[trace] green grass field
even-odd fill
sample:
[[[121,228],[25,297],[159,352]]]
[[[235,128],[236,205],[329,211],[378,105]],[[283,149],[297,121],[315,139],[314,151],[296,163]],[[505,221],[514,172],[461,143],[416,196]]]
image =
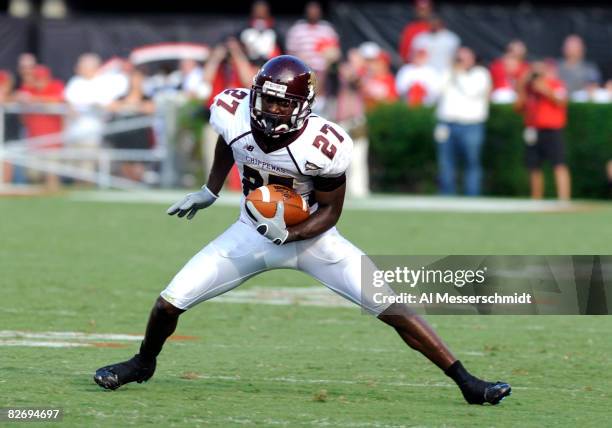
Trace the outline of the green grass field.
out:
[[[212,301],[203,304],[183,315],[176,334],[196,338],[170,342],[159,359],[155,377],[148,384],[130,385],[113,392],[101,390],[91,379],[95,368],[128,358],[137,350],[138,341],[95,341],[108,346],[68,347],[9,346],[9,339],[0,342],[0,406],[62,407],[65,413],[62,426],[122,426],[152,424],[163,426],[312,426],[337,427],[476,426],[609,426],[612,394],[612,317],[563,316],[441,316],[428,318],[468,368],[481,377],[512,382],[514,393],[499,406],[467,406],[449,380],[420,355],[406,347],[390,328],[354,308],[328,308],[297,305],[233,304]],[[63,197],[0,198],[0,278],[3,301],[0,307],[0,331],[142,334],[152,301],[186,260],[233,221],[238,209],[215,206],[188,222],[164,215],[165,205],[80,202]],[[517,214],[345,211],[339,231],[370,254],[612,254],[612,205],[602,205],[586,212]],[[255,278],[240,287],[323,287],[302,273],[275,270]]]

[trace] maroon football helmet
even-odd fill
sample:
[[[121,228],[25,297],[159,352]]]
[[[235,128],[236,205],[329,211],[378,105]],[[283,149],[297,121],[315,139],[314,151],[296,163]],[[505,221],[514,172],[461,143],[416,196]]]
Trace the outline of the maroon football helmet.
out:
[[[254,78],[250,98],[251,125],[268,136],[277,136],[298,130],[302,128],[306,119],[311,112],[315,96],[315,79],[313,71],[302,60],[290,55],[282,55],[269,60],[263,65]],[[263,97],[272,97],[281,98],[290,107],[288,114],[280,114],[267,111],[264,105]]]

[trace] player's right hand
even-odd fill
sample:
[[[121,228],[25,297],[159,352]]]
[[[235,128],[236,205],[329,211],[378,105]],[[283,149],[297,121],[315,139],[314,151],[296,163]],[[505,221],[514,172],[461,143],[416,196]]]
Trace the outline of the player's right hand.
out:
[[[183,217],[186,215],[189,220],[194,217],[198,210],[203,209],[213,204],[217,200],[218,196],[208,189],[207,186],[203,186],[200,191],[188,194],[181,200],[172,205],[167,211],[167,214],[173,215],[178,213],[178,217]]]

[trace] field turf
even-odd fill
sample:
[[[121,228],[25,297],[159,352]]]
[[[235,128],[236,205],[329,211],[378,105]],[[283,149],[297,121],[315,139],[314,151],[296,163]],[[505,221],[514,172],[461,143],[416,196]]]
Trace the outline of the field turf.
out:
[[[238,304],[207,302],[183,315],[176,334],[192,337],[170,342],[161,355],[155,377],[146,384],[129,385],[113,392],[101,390],[91,379],[95,368],[128,358],[137,350],[138,341],[97,341],[98,346],[61,348],[17,346],[7,338],[13,331],[142,334],[150,306],[162,288],[191,255],[226,228],[238,214],[236,208],[214,206],[189,222],[164,215],[165,204],[124,204],[73,201],[64,197],[0,198],[0,278],[2,298],[0,312],[0,392],[0,406],[63,408],[65,417],[59,426],[247,426],[277,427],[528,426],[610,426],[612,387],[612,318],[584,316],[461,317],[441,316],[428,318],[468,368],[481,377],[512,382],[514,393],[499,406],[467,406],[450,380],[418,354],[406,347],[390,328],[352,308],[331,308],[294,305]],[[346,211],[338,228],[344,235],[370,254],[612,254],[612,205],[601,205],[584,212],[519,214]],[[323,287],[303,274],[290,271],[274,271],[254,278],[241,287]]]

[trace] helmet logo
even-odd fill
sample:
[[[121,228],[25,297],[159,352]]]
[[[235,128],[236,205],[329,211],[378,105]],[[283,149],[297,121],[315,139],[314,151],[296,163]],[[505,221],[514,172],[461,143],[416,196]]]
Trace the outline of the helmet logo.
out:
[[[287,85],[279,84],[269,81],[265,81],[262,87],[262,93],[282,98],[284,98],[287,90]]]
[[[308,87],[308,99],[313,99],[315,95],[315,89],[317,82],[316,75],[312,70],[309,74]]]

